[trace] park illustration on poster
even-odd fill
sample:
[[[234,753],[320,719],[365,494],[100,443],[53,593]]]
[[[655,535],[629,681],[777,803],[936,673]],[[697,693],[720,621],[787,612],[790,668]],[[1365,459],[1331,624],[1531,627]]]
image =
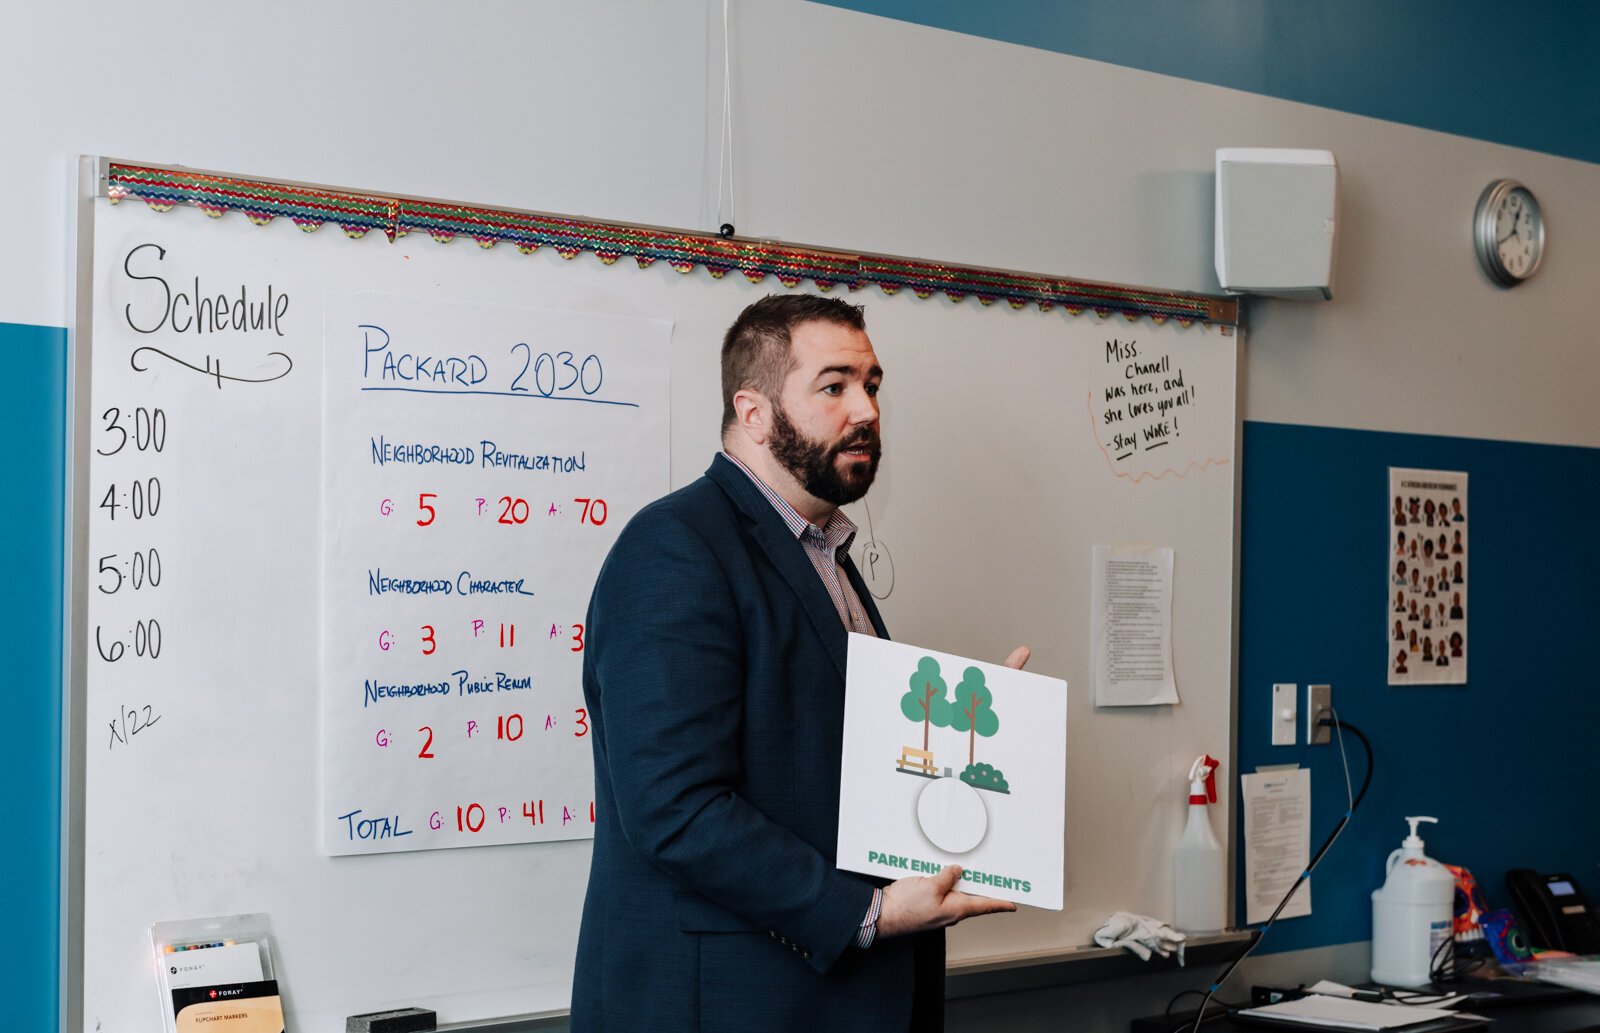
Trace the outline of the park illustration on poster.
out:
[[[840,868],[890,878],[933,874],[949,863],[963,866],[962,890],[1056,911],[1062,907],[1066,720],[1066,682],[875,637],[851,634],[849,644],[838,851]]]

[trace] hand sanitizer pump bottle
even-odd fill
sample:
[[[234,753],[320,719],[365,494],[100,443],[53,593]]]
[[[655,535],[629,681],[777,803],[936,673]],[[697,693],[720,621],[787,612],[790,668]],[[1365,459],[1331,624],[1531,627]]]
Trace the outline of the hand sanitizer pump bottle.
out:
[[[1433,817],[1406,817],[1411,829],[1401,848],[1392,852],[1386,864],[1387,876],[1384,885],[1372,893],[1373,928],[1371,977],[1375,983],[1412,988],[1428,985],[1435,957],[1442,962],[1441,945],[1451,937],[1455,880],[1449,870],[1423,853],[1424,841],[1416,834],[1420,822],[1437,822]]]
[[[1220,931],[1226,924],[1225,853],[1211,826],[1208,804],[1216,801],[1214,772],[1221,763],[1208,756],[1201,756],[1191,766],[1187,822],[1183,833],[1174,850],[1175,898],[1173,925],[1185,933]]]

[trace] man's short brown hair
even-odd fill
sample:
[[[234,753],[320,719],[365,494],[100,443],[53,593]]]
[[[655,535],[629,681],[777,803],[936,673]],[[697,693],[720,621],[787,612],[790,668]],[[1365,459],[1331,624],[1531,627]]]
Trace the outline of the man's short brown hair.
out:
[[[772,294],[746,307],[725,334],[721,355],[721,379],[723,399],[722,429],[726,431],[735,421],[734,395],[741,389],[753,389],[775,402],[779,399],[784,381],[793,367],[791,338],[794,327],[813,321],[827,322],[866,331],[863,306],[812,294]]]

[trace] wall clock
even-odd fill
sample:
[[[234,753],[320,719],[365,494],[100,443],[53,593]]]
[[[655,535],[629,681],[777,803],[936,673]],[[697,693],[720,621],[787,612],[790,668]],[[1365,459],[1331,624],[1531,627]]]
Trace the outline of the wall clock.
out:
[[[1532,276],[1539,266],[1543,254],[1545,239],[1544,221],[1538,201],[1526,187],[1514,180],[1501,178],[1489,184],[1478,201],[1474,224],[1474,242],[1478,260],[1490,277],[1503,286],[1514,286]]]

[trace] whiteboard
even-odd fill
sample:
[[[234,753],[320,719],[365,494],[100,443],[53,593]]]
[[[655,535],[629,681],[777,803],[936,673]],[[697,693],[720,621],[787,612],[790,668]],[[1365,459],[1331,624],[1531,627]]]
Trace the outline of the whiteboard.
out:
[[[467,308],[505,306],[669,323],[670,485],[686,485],[707,466],[719,442],[718,343],[741,307],[779,286],[578,258],[409,237],[348,239],[332,225],[307,235],[284,218],[263,226],[182,206],[171,212],[94,202],[94,326],[78,328],[92,351],[91,413],[163,409],[168,421],[163,451],[109,467],[91,455],[88,495],[75,508],[118,556],[160,547],[163,584],[99,600],[98,546],[77,559],[90,609],[79,662],[86,665],[83,756],[82,1001],[85,1027],[112,1033],[160,1028],[146,930],[155,921],[259,911],[271,919],[291,1029],[331,1033],[351,1014],[410,1004],[435,1008],[444,1023],[565,1008],[590,848],[584,840],[332,857],[322,849],[318,701],[323,543],[321,414],[324,298],[372,292]],[[863,530],[854,550],[894,637],[959,654],[999,658],[1020,641],[1035,647],[1031,669],[1069,682],[1065,909],[981,920],[951,934],[952,961],[1082,945],[1112,909],[1164,913],[1172,896],[1164,851],[1179,829],[1189,760],[1230,750],[1237,339],[1231,329],[893,295],[859,292],[886,377],[882,397],[886,459],[872,494],[849,510]],[[1180,706],[1107,710],[1091,705],[1088,650],[1089,558],[1094,544],[1168,545],[1176,551],[1173,645]],[[264,383],[216,382],[167,362],[136,371],[108,325],[129,315],[129,251],[150,242],[165,250],[169,281],[292,299],[275,329],[172,337],[165,349]],[[1125,456],[1107,432],[1105,390],[1127,380],[1126,346],[1182,372],[1193,397],[1166,447]],[[144,484],[139,535],[117,542],[100,534],[100,497]],[[161,656],[100,658],[108,639],[133,652],[148,621],[161,624]],[[92,422],[78,452],[107,450],[112,432]],[[149,479],[160,478],[160,512],[150,515]],[[293,373],[265,382],[282,364],[271,351],[290,357]]]

